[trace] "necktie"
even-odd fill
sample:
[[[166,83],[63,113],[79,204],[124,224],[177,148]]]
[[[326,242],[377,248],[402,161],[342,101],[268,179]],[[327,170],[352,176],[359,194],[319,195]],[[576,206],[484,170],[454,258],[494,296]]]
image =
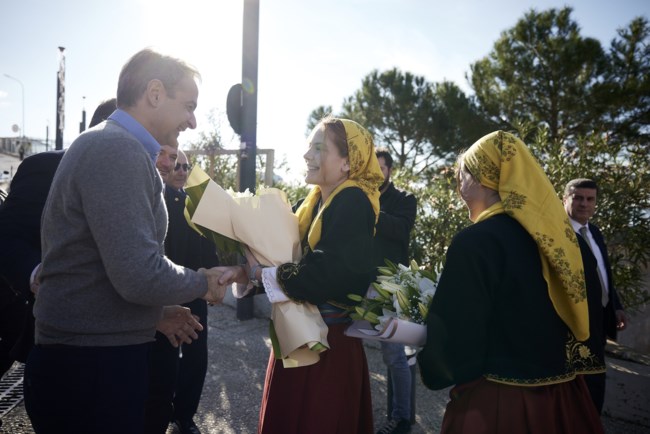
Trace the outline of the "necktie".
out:
[[[609,299],[606,286],[605,285],[605,281],[603,278],[600,268],[597,263],[597,270],[599,279],[601,284],[602,294],[601,299],[603,307],[607,305]],[[588,230],[586,226],[582,226],[579,231],[581,236],[583,237],[593,254],[594,253],[594,249],[591,242],[587,232]],[[597,256],[594,254],[595,258]]]

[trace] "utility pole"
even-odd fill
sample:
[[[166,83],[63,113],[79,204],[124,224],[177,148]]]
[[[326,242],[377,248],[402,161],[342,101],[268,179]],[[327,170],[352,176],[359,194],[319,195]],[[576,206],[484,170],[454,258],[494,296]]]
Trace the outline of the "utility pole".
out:
[[[83,96],[82,113],[82,119],[79,126],[79,132],[80,134],[84,132],[86,128],[86,119],[85,100],[86,96]]]
[[[241,141],[240,150],[240,178],[239,187],[240,191],[249,190],[254,193],[256,184],[256,172],[255,168],[257,151],[256,134],[257,120],[258,70],[259,20],[259,0],[244,0],[243,17],[242,64],[242,80],[241,84],[234,85],[228,95],[227,107],[228,111],[228,117],[233,128],[240,136]],[[242,320],[252,319],[254,312],[253,297],[237,299],[237,319]]]

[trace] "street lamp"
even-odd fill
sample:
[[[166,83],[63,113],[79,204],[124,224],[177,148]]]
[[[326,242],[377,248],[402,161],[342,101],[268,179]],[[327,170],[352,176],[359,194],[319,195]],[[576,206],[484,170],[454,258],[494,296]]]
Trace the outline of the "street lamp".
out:
[[[22,82],[18,79],[10,75],[5,73],[4,76],[10,79],[14,80],[19,83],[21,87],[22,97],[22,127],[21,131],[23,139],[25,137],[24,120],[25,119],[24,114],[25,110],[24,97],[24,86]]]

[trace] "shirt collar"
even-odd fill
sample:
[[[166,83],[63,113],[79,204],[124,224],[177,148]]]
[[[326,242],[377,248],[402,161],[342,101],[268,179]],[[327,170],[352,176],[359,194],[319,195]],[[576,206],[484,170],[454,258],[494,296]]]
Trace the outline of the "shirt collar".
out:
[[[569,217],[570,222],[575,232],[580,232],[580,230],[583,226],[589,228],[589,224],[588,223],[584,225]]]
[[[133,117],[125,111],[117,108],[109,117],[108,119],[115,121],[135,137],[143,146],[152,159],[154,166],[161,148],[160,145],[147,129]]]

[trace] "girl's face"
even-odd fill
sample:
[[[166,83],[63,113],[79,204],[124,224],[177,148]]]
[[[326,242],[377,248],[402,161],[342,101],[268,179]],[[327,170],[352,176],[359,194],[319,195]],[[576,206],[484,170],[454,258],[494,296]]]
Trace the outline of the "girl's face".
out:
[[[317,125],[312,132],[308,139],[309,148],[304,157],[307,167],[306,183],[316,185],[326,192],[330,192],[347,179],[349,172],[349,165],[348,158],[341,156],[337,147],[330,138],[326,137],[325,132],[321,125]]]

